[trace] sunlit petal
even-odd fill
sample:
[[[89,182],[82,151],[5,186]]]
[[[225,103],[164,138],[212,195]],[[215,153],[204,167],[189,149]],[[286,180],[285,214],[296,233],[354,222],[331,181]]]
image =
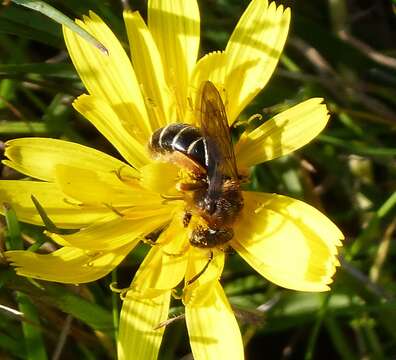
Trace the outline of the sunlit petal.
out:
[[[97,150],[85,146],[70,142],[61,140],[46,138],[21,138],[7,141],[5,155],[9,160],[3,160],[6,165],[13,168],[22,173],[37,179],[51,181],[55,181],[55,167],[60,164],[83,168],[94,171],[107,172],[116,172],[121,170],[124,177],[134,177],[139,175],[136,171],[121,161]]]
[[[148,205],[152,204],[159,205],[163,200],[159,194],[148,191],[142,188],[137,180],[127,182],[121,181],[120,175],[113,172],[97,172],[72,166],[58,165],[56,168],[56,182],[64,194],[86,205],[102,205],[115,208],[130,207],[141,205]]]
[[[141,186],[151,191],[156,192],[160,194],[167,194],[175,191],[175,185],[178,179],[179,175],[179,168],[175,165],[170,163],[160,162],[153,162],[140,169],[140,179]]]
[[[305,145],[315,138],[323,129],[326,125],[329,118],[328,111],[326,105],[322,104],[323,99],[319,98],[312,98],[301,103],[277,115],[252,131],[243,134],[236,146],[236,155],[240,168],[246,168],[290,153]]]
[[[228,98],[225,87],[227,58],[226,53],[218,51],[210,53],[201,58],[196,65],[193,72],[189,91],[190,93],[190,97],[193,101],[193,106],[195,110],[199,110],[198,105],[200,102],[202,83],[208,80],[214,84],[219,92],[225,105],[226,111],[228,114],[229,101],[233,100]],[[195,118],[191,122],[197,121],[198,116],[195,115]]]
[[[63,193],[56,184],[41,182],[15,180],[17,181],[8,180],[6,181],[0,181],[0,203],[8,203],[15,210],[19,220],[25,222],[40,225],[44,225],[31,198],[32,194],[37,199],[51,220],[60,228],[77,229],[96,221],[103,221],[103,218],[111,216],[113,218],[118,217],[110,209],[103,206],[82,206],[66,196]],[[0,207],[1,213],[3,208]]]
[[[123,15],[127,31],[131,52],[132,62],[138,79],[142,89],[151,123],[152,129],[156,129],[164,126],[169,123],[177,121],[175,111],[175,105],[165,80],[164,70],[158,49],[144,21],[138,12],[125,11]]]
[[[197,296],[205,296],[206,301],[198,306],[186,305],[186,320],[192,352],[195,360],[217,359],[244,360],[244,355],[242,339],[238,325],[232,310],[218,281],[216,281],[212,286],[209,297],[205,288],[202,292],[197,293]]]
[[[224,85],[224,81],[226,73],[226,62],[227,58],[224,51],[216,51],[205,55],[198,61],[194,69],[191,82],[192,83],[191,88],[194,89],[199,89],[203,82],[208,80],[215,84],[218,89]]]
[[[56,242],[61,243],[65,242],[70,246],[72,246],[87,250],[106,251],[111,251],[122,246],[135,242],[135,244],[147,234],[165,224],[169,221],[172,213],[170,207],[164,207],[157,210],[156,216],[149,216],[153,214],[149,211],[145,217],[145,211],[140,211],[142,217],[130,220],[120,217],[96,224],[93,224],[71,235],[65,235],[49,234]]]
[[[129,127],[134,126],[130,118],[124,119],[120,118],[114,108],[104,101],[97,97],[86,95],[82,95],[73,102],[73,106],[99,130],[114,146],[119,152],[130,164],[136,168],[139,168],[149,162],[149,158],[145,144],[138,141],[132,134],[133,132],[128,130]]]
[[[95,251],[87,251],[72,247],[64,247],[49,254],[39,254],[27,251],[8,251],[5,253],[6,257],[16,268],[17,274],[38,279],[63,283],[77,284],[94,281],[103,277],[113,270],[125,257],[135,245],[133,241],[132,243],[120,248],[105,252]]]
[[[183,301],[186,305],[199,306],[206,302],[206,298],[210,295],[214,285],[220,278],[223,270],[225,258],[224,251],[216,249],[204,249],[192,247],[189,253],[189,259],[185,277],[186,279],[186,286],[183,295]]]
[[[228,111],[229,122],[232,123],[246,106],[267,83],[273,72],[279,59],[286,40],[290,21],[290,9],[284,9],[282,5],[277,8],[274,1],[268,6],[267,0],[252,0],[248,7],[240,19],[227,45],[225,52],[227,59],[227,68],[226,72],[225,85],[228,101],[227,111]]]
[[[174,216],[170,224],[158,239],[156,243],[147,255],[144,260],[135,276],[132,286],[146,296],[151,296],[156,295],[164,290],[168,290],[176,287],[182,280],[185,276],[189,253],[188,232],[183,226],[182,215],[179,213]]]
[[[125,360],[136,359],[153,360],[157,359],[158,354],[164,331],[164,327],[157,328],[163,321],[167,320],[170,301],[170,291],[163,292],[158,297],[150,299],[145,299],[134,295],[133,291],[130,291],[124,300],[121,312],[120,324],[117,342],[118,354],[118,360]]]
[[[122,124],[130,124],[126,128],[130,133],[134,137],[143,144],[147,141],[152,131],[139,85],[130,61],[119,41],[105,23],[94,13],[90,11],[90,16],[84,16],[84,21],[77,20],[76,23],[82,27],[91,34],[107,48],[109,53],[108,55],[103,54],[100,50],[90,45],[81,37],[66,27],[62,27],[67,48],[74,65],[76,68],[82,81],[90,94],[94,96],[102,99],[111,106]]]
[[[190,76],[195,65],[198,53],[200,37],[200,19],[198,6],[195,0],[186,1],[182,0],[150,0],[148,3],[148,26],[158,47],[161,56],[167,82],[171,92],[176,97],[179,113],[178,112],[179,120],[183,119],[188,107],[188,98],[187,93]]]
[[[338,264],[337,256],[337,246],[341,246],[342,233],[331,221],[316,209],[298,200],[275,194],[244,192],[245,207],[241,218],[235,228],[235,236],[231,243],[241,256],[257,271],[269,280],[283,287],[303,291],[324,291],[329,289],[328,284],[332,282],[332,277]]]

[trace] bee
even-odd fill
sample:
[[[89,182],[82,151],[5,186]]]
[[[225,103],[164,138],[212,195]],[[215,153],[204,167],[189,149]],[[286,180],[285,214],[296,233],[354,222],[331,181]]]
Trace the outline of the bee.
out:
[[[173,123],[157,130],[151,136],[149,147],[154,157],[175,163],[191,171],[196,182],[192,187],[186,186],[181,189],[193,191],[192,198],[192,210],[186,211],[184,225],[187,226],[191,218],[191,212],[196,213],[204,219],[207,224],[195,226],[189,240],[192,246],[203,248],[212,248],[224,245],[232,239],[234,234],[232,226],[243,208],[243,200],[233,147],[224,104],[218,91],[212,82],[207,81],[202,84],[198,106],[199,110],[199,127],[183,123]]]

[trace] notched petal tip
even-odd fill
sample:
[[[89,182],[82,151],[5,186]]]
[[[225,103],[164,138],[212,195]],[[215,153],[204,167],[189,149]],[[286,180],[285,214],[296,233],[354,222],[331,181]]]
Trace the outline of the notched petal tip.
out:
[[[314,208],[298,200],[274,194],[252,193],[244,193],[245,207],[240,221],[235,228],[235,238],[231,244],[247,262],[258,272],[272,282],[286,288],[304,291],[327,291],[335,273],[338,262],[337,255],[340,241],[343,237],[339,229],[326,217]]]

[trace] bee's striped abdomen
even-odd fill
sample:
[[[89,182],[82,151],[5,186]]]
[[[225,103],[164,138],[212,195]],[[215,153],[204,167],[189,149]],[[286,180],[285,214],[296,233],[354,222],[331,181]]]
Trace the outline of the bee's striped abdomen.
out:
[[[184,154],[207,170],[208,164],[207,143],[205,138],[202,135],[199,129],[189,124],[175,123],[166,126],[155,131],[152,135],[150,141],[150,148],[152,152],[162,154],[171,153],[175,151],[178,151]]]

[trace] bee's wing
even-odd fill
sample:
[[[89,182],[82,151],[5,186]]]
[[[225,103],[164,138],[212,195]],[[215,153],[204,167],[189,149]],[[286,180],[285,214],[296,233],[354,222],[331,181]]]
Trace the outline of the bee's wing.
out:
[[[236,162],[225,109],[223,102],[221,98],[220,94],[212,82],[207,81],[202,84],[200,102],[200,125],[202,133],[207,141],[208,165],[208,178],[211,183],[209,187],[216,187],[221,186],[222,178],[224,175],[233,180],[238,180],[238,176]]]

